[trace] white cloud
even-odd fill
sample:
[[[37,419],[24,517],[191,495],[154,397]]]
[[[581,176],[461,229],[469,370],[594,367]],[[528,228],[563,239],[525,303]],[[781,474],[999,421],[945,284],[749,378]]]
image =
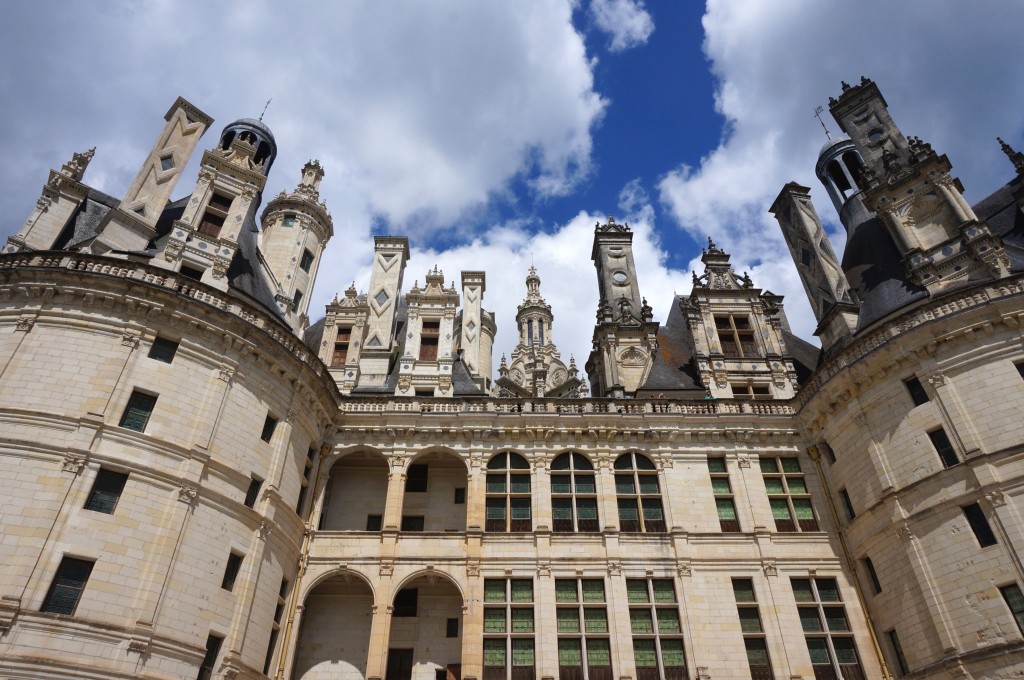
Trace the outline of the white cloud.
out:
[[[609,34],[611,38],[609,48],[613,52],[620,51],[644,44],[654,30],[654,21],[644,7],[643,0],[591,0],[590,11],[596,26],[601,30]]]
[[[718,82],[716,106],[725,119],[723,141],[695,167],[681,167],[667,174],[659,184],[660,198],[680,225],[701,242],[708,234],[733,254],[738,269],[749,268],[756,284],[787,296],[787,308],[797,330],[807,338],[815,325],[778,228],[767,210],[785,182],[794,180],[811,188],[821,217],[838,225],[833,208],[813,173],[817,152],[826,138],[812,112],[840,92],[840,80],[855,82],[863,74],[875,80],[886,98],[894,119],[906,134],[918,135],[949,156],[972,201],[978,200],[1008,180],[1013,172],[994,139],[998,135],[1021,141],[1024,100],[1024,43],[1020,42],[1018,26],[1024,25],[1024,5],[990,0],[965,5],[952,1],[893,3],[882,0],[866,0],[856,3],[829,3],[813,0],[767,3],[757,0],[709,0],[703,22],[706,34],[704,48]],[[846,234],[833,235],[833,242],[841,253]],[[826,120],[834,136],[838,128],[829,116]]]

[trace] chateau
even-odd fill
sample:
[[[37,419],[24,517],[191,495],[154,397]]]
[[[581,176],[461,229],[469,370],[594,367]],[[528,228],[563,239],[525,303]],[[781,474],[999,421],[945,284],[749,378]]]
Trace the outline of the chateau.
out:
[[[277,153],[275,136],[259,119],[232,122],[204,149],[198,178],[180,176],[213,120],[181,97],[172,104],[155,144],[122,199],[91,188],[84,177],[94,151],[79,153],[49,176],[31,214],[0,253],[0,678],[535,680],[1007,678],[1024,676],[1024,345],[1024,154],[1006,146],[1008,183],[972,207],[946,156],[898,129],[876,84],[864,78],[829,103],[843,135],[826,143],[815,166],[847,234],[838,260],[805,187],[787,183],[772,206],[816,316],[820,349],[791,333],[781,299],[732,267],[728,252],[709,240],[690,293],[663,300],[638,285],[630,227],[611,217],[595,226],[592,253],[599,295],[590,357],[562,357],[551,338],[558,311],[544,301],[540,271],[526,271],[514,352],[494,360],[495,315],[486,309],[487,272],[466,270],[447,285],[444,271],[411,262],[407,238],[376,237],[369,290],[348,289],[323,310],[309,310],[310,293],[334,226],[318,191],[325,172],[315,160],[301,168],[297,186],[264,202],[262,192]],[[648,299],[668,312],[659,322]]]

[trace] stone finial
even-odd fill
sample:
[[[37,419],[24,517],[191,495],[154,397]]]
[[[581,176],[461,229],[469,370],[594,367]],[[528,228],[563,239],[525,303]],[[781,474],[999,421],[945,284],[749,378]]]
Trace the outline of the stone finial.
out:
[[[1017,151],[1001,138],[997,136],[997,139],[1000,144],[1002,150],[1014,166],[1015,169],[1018,175],[1024,175],[1024,152]]]

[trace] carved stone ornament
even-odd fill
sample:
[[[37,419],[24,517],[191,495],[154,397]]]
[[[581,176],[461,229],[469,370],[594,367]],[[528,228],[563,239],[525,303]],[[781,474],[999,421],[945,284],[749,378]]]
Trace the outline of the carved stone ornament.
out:
[[[77,475],[84,469],[87,459],[86,455],[72,452],[67,452],[64,457],[62,464],[62,470],[66,472],[71,472]]]
[[[467,576],[472,577],[480,577],[480,560],[468,560],[466,566]]]
[[[928,382],[937,388],[945,385],[946,379],[945,375],[941,373],[936,373],[928,378]]]
[[[699,666],[697,669],[697,680],[710,680],[711,676],[710,676],[708,667]]]
[[[992,507],[999,507],[1005,505],[1005,497],[1003,491],[999,489],[995,489],[986,493],[985,494],[985,498]]]
[[[763,573],[768,577],[774,577],[778,575],[777,567],[774,561],[765,561],[762,565]]]
[[[230,381],[234,374],[234,369],[226,366],[219,367],[218,375],[218,379],[225,382],[230,382]]]
[[[19,317],[16,323],[15,330],[21,332],[28,332],[33,327],[35,320],[35,316],[23,315]]]
[[[179,489],[178,496],[178,500],[190,506],[196,499],[199,490],[195,487],[190,485],[182,484]]]
[[[391,576],[394,571],[394,562],[391,560],[381,560],[379,568],[379,575],[384,576]]]
[[[738,467],[742,469],[749,469],[751,465],[751,462],[748,456],[744,454],[740,454],[737,458]]]
[[[551,577],[551,571],[550,564],[546,563],[540,563],[537,567],[537,576]]]
[[[622,567],[621,563],[615,562],[610,562],[607,567],[607,572],[609,576],[621,576],[622,572]]]
[[[220,279],[224,277],[228,270],[230,263],[229,261],[223,258],[216,258],[213,263],[212,272],[214,279]]]
[[[264,541],[268,538],[272,531],[272,525],[265,521],[261,521],[260,526],[256,530],[256,534],[260,540]]]
[[[134,348],[138,346],[140,339],[136,331],[125,327],[122,334],[121,345]]]
[[[677,572],[679,576],[684,577],[688,577],[692,576],[692,567],[690,562],[681,562],[677,564]]]
[[[905,523],[896,530],[896,535],[901,541],[905,542],[909,542],[913,538],[913,534],[908,524]]]

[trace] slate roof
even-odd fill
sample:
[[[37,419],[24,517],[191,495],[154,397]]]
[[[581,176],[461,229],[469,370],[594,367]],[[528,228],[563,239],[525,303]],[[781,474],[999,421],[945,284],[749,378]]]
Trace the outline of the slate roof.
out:
[[[673,299],[669,314],[665,322],[658,330],[658,348],[651,369],[645,382],[638,390],[638,396],[657,396],[664,392],[666,396],[682,396],[679,392],[691,392],[703,396],[705,389],[700,380],[694,361],[695,348],[693,340],[680,307],[682,296],[676,295]]]

